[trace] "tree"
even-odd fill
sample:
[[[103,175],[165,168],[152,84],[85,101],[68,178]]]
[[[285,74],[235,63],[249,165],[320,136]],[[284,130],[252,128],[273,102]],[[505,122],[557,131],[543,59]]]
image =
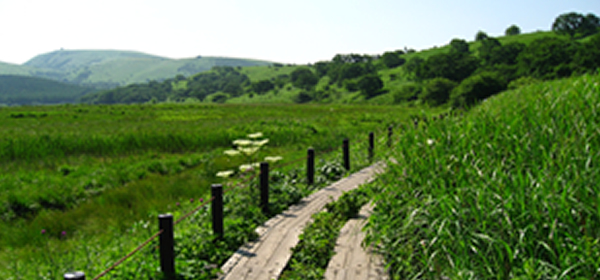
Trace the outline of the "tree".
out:
[[[571,63],[572,57],[576,51],[576,45],[568,40],[551,37],[543,37],[532,42],[518,55],[517,60],[519,70],[518,71],[519,76],[530,76],[542,79],[552,79],[567,76],[571,74],[566,67]]]
[[[476,34],[475,39],[475,41],[481,41],[488,38],[489,37],[486,33],[482,31],[478,31]]]
[[[450,51],[451,53],[462,54],[468,54],[469,52],[469,45],[465,40],[459,39],[453,39],[450,43],[450,47],[451,47]]]
[[[318,77],[309,69],[305,67],[302,67],[295,70],[290,74],[291,80],[294,86],[307,90],[309,90],[313,88],[318,82]]]
[[[508,36],[519,35],[521,32],[520,28],[516,25],[512,24],[514,25],[509,26],[505,31],[505,35]]]
[[[269,80],[262,80],[251,84],[252,90],[258,94],[263,94],[273,89],[274,89],[274,84]]]
[[[451,91],[456,87],[456,83],[448,79],[440,77],[429,80],[425,83],[424,90],[419,96],[420,99],[429,104],[435,106],[443,104],[449,100]]]
[[[558,16],[553,23],[552,28],[553,31],[559,34],[564,34],[569,35],[572,39],[577,35],[584,37],[597,33],[600,26],[600,19],[593,14],[589,14],[585,16],[581,14],[573,12],[569,12]]]
[[[395,52],[387,52],[383,54],[382,59],[387,68],[391,69],[403,65],[406,61],[405,59],[401,57]]]
[[[496,94],[506,89],[506,83],[502,77],[496,73],[484,72],[477,75],[474,75],[462,81],[452,92],[450,96],[451,103],[453,108],[467,107],[472,105],[479,101]]]
[[[375,74],[370,74],[360,78],[358,82],[358,86],[361,91],[361,95],[362,93],[366,98],[370,98],[375,96],[380,93],[382,88],[383,88],[383,82],[379,76]]]

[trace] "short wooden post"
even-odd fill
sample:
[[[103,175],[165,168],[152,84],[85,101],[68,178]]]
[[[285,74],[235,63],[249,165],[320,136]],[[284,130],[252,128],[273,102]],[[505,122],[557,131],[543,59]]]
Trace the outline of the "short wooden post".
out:
[[[307,161],[307,184],[310,185],[314,184],[314,177],[315,167],[314,163],[315,157],[314,150],[313,148],[309,148],[308,150]]]
[[[392,144],[393,128],[394,127],[390,126],[388,128],[388,139],[387,144],[389,148],[390,146],[391,148]]]
[[[85,280],[85,276],[84,272],[77,271],[79,272],[73,272],[65,273],[64,276],[64,280]]]
[[[349,141],[348,139],[344,139],[343,142],[343,160],[344,168],[349,171],[350,169],[350,164],[349,145]]]
[[[374,133],[370,131],[369,136],[368,154],[368,157],[369,161],[372,161],[374,156]]]
[[[223,229],[223,199],[222,184],[212,184],[211,189],[213,200],[211,204],[212,220],[212,226],[214,235],[218,238],[222,237],[224,232]]]
[[[263,214],[267,215],[269,211],[268,202],[269,204],[269,166],[268,162],[261,162],[260,165],[260,204]]]
[[[173,216],[170,214],[162,214],[158,216],[159,222],[159,230],[162,231],[159,237],[159,242],[160,264],[161,270],[165,279],[170,280],[174,280],[175,278],[174,242],[173,225]]]

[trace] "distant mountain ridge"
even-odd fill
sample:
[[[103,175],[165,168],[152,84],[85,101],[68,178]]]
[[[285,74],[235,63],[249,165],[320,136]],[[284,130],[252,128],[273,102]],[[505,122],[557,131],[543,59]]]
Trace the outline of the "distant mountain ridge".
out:
[[[248,59],[216,57],[201,57],[182,59],[173,59],[132,51],[110,50],[59,50],[36,56],[22,65],[13,64],[0,62],[0,74],[7,75],[18,75],[40,77],[78,85],[105,89],[137,83],[141,83],[156,80],[160,81],[180,75],[189,76],[201,72],[209,70],[214,66],[248,66],[269,65],[273,62]]]

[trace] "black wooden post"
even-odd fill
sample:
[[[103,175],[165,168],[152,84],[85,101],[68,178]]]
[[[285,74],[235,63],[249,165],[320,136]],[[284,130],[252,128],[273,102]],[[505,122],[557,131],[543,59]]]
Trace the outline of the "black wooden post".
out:
[[[314,175],[315,169],[314,162],[315,158],[314,151],[313,147],[308,149],[307,162],[307,184],[310,185],[314,184]]]
[[[173,216],[170,214],[162,214],[158,216],[159,222],[159,230],[162,231],[159,237],[159,242],[160,264],[161,270],[165,279],[170,280],[175,280],[175,271],[174,248],[173,219]]]
[[[213,200],[211,204],[212,219],[212,223],[213,233],[220,239],[223,235],[223,199],[222,184],[213,184],[211,187]]]
[[[267,215],[269,211],[268,202],[269,204],[269,166],[268,162],[261,162],[260,165],[260,204],[262,211],[265,215]]]
[[[64,280],[85,280],[85,274],[82,272],[72,272],[64,274]]]
[[[350,164],[349,145],[349,141],[348,139],[344,139],[343,142],[343,161],[344,167],[346,170],[350,170]]]
[[[372,161],[374,156],[374,133],[370,131],[369,136],[368,154],[369,161]]]
[[[390,126],[388,128],[388,140],[387,144],[389,148],[390,146],[391,148],[392,144],[393,128],[394,127]]]

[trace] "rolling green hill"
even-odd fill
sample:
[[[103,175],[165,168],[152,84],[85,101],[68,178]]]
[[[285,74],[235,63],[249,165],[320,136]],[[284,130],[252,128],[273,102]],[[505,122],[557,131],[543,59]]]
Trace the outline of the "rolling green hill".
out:
[[[26,76],[6,75],[0,75],[0,104],[11,105],[42,104],[71,103],[75,102],[83,95],[95,91],[95,89],[69,84],[59,82],[42,78]]]
[[[106,89],[154,80],[160,81],[180,75],[188,76],[208,70],[215,66],[245,66],[268,65],[272,62],[248,59],[215,57],[200,57],[185,59],[173,59],[130,51],[106,50],[60,50],[36,56],[22,65],[18,65],[6,63],[0,63],[0,74],[12,75],[35,76],[80,85]]]
[[[504,90],[513,81],[517,84],[537,80],[548,80],[595,71],[600,60],[600,35],[573,40],[567,36],[545,31],[532,33],[483,39],[469,42],[461,39],[452,39],[448,44],[417,52],[397,51],[380,55],[337,54],[331,61],[323,61],[307,65],[291,65],[275,64],[240,68],[230,67],[216,67],[209,71],[190,76],[168,79],[161,83],[152,82],[121,87],[83,97],[82,102],[102,104],[120,103],[171,102],[259,103],[304,103],[379,104],[407,103],[412,105],[445,106],[470,106],[475,102]],[[477,92],[480,86],[490,86],[495,83],[494,87]],[[390,56],[400,63],[390,63]],[[480,85],[483,79],[487,85]],[[365,91],[371,85],[372,90]]]

